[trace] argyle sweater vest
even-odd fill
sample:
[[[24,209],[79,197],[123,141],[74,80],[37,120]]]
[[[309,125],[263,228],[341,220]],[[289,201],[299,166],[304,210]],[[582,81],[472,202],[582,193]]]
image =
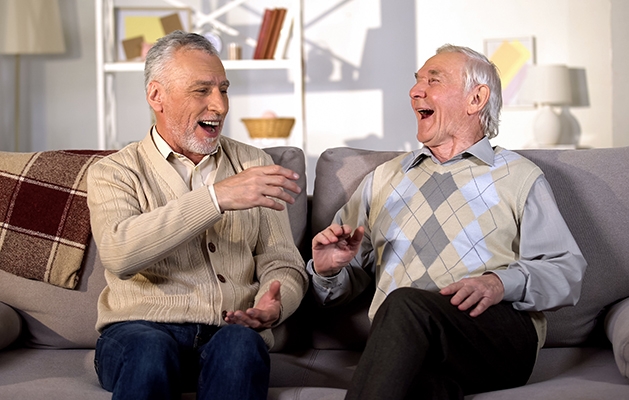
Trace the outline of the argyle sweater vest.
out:
[[[473,156],[468,155],[458,162],[444,165],[437,164],[429,157],[413,166],[414,154],[403,155],[378,167],[373,174],[371,198],[367,214],[369,235],[374,254],[377,289],[369,313],[371,319],[387,295],[398,287],[414,287],[435,291],[463,278],[477,276],[491,270],[506,269],[508,265],[519,258],[519,227],[528,193],[542,171],[533,163],[514,152],[495,147],[495,164],[491,166]]]

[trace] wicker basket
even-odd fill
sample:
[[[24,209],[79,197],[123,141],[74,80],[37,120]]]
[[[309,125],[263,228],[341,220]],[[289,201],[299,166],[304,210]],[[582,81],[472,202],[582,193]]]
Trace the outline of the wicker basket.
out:
[[[295,121],[295,118],[243,118],[242,121],[245,125],[251,138],[285,138],[289,136]]]

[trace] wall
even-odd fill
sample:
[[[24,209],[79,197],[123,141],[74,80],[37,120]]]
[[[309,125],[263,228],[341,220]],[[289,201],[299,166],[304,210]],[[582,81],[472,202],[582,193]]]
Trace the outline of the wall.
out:
[[[532,35],[537,39],[537,63],[562,63],[585,70],[588,85],[590,106],[570,110],[581,131],[581,145],[592,147],[629,145],[625,130],[628,80],[626,76],[627,54],[623,41],[628,35],[623,23],[629,14],[629,8],[623,0],[442,0],[438,1],[418,0],[320,0],[304,2],[304,24],[306,68],[306,122],[310,185],[314,177],[314,160],[326,147],[351,146],[375,149],[408,149],[416,147],[414,118],[409,105],[408,92],[414,81],[413,74],[440,44],[450,42],[483,51],[483,39]],[[22,64],[22,151],[66,148],[92,148],[97,147],[94,34],[94,5],[92,1],[60,0],[68,53],[60,56],[24,56]],[[247,136],[238,114],[254,116],[268,107],[280,113],[293,107],[285,73],[274,71],[259,72],[230,72],[232,115],[225,134],[247,141]],[[151,119],[143,98],[141,74],[127,74],[116,81],[122,95],[119,107],[121,142],[141,139]],[[0,150],[13,150],[13,57],[2,55],[0,61]],[[531,140],[534,109],[505,109],[502,116],[501,133],[493,143],[512,148],[524,147]],[[261,10],[273,0],[258,0],[235,17],[245,33],[256,35]],[[193,0],[207,8],[222,4],[221,0]]]
[[[627,46],[627,38],[629,38],[629,24],[627,24],[627,15],[629,15],[629,3],[625,0],[611,0],[612,39],[612,103],[613,127],[612,142],[614,147],[629,146],[629,132],[626,127],[629,126],[629,114],[626,109],[629,104],[629,73],[629,46]]]

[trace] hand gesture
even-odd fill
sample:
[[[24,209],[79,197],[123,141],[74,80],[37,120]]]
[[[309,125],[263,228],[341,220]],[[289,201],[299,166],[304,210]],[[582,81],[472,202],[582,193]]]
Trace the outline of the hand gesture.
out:
[[[324,276],[331,276],[336,274],[354,258],[358,251],[364,235],[364,227],[358,227],[352,235],[352,228],[347,225],[332,224],[327,228],[319,233],[313,238],[312,245],[314,268],[317,274]]]
[[[281,296],[280,291],[281,283],[276,280],[271,283],[269,290],[260,299],[255,308],[250,308],[243,312],[240,310],[228,312],[224,320],[229,324],[238,324],[259,331],[270,328],[280,318],[281,308]]]
[[[457,306],[459,310],[465,311],[475,305],[477,306],[470,311],[470,316],[474,317],[479,315],[491,306],[499,303],[504,298],[504,287],[499,277],[496,274],[490,273],[478,277],[470,278],[465,278],[457,282],[451,284],[441,289],[440,293],[444,295],[453,295],[451,302],[453,305]]]
[[[222,211],[247,209],[259,206],[283,211],[284,206],[275,199],[278,199],[290,204],[294,203],[294,199],[286,190],[299,194],[302,190],[295,182],[299,177],[297,173],[278,165],[269,165],[271,166],[252,167],[214,184],[214,189],[218,203]]]

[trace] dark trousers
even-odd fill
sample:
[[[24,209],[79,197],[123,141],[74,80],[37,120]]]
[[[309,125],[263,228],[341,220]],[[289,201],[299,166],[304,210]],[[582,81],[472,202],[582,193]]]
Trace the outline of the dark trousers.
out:
[[[502,303],[492,306],[478,317],[470,317],[468,311],[460,311],[449,302],[451,297],[414,288],[401,288],[389,294],[375,316],[368,341],[345,399],[462,399],[464,395],[521,386],[527,382],[535,363],[538,338],[529,314],[514,310],[510,303]]]

